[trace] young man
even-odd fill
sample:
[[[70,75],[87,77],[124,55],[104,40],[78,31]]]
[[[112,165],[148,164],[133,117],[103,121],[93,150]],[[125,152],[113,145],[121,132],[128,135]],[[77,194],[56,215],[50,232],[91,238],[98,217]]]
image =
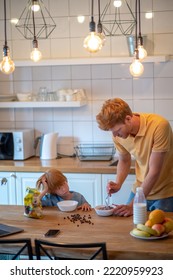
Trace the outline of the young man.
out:
[[[127,205],[120,205],[116,207],[115,214],[122,216],[128,216],[133,214],[133,200],[136,187],[141,186],[147,199],[147,207],[149,212],[157,208],[167,211],[173,211],[173,135],[171,127],[168,121],[159,115],[143,113],[133,113],[127,103],[121,99],[116,98],[108,100],[104,103],[100,112],[96,117],[99,127],[103,130],[111,131],[113,135],[113,140],[119,155],[119,159],[117,167],[117,171],[116,182],[109,182],[107,186],[107,191],[110,195],[119,191],[129,172],[131,163],[131,155],[135,156],[135,164],[136,180],[133,186]]]

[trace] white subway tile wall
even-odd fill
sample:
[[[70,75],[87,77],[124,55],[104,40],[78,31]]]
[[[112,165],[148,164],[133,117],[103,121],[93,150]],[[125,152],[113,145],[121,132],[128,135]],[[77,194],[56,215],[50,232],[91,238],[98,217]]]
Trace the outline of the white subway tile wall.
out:
[[[8,76],[0,73],[0,94],[15,94],[18,92],[30,92],[37,94],[40,86],[45,86],[50,90],[54,90],[58,91],[61,88],[83,88],[86,93],[88,102],[86,106],[79,108],[44,108],[0,109],[0,129],[9,128],[35,128],[35,138],[43,133],[54,131],[58,132],[58,152],[66,154],[70,154],[74,153],[74,146],[80,142],[111,143],[111,134],[100,130],[97,125],[95,118],[105,100],[109,98],[119,97],[125,99],[135,112],[151,112],[160,114],[167,118],[173,127],[173,60],[163,63],[144,63],[144,73],[139,79],[133,79],[129,72],[129,64],[80,65],[54,66],[16,67],[14,73]],[[43,59],[66,58],[98,57],[129,56],[127,42],[125,36],[107,37],[105,45],[100,52],[93,54],[88,53],[83,47],[83,41],[89,32],[90,10],[90,0],[45,0],[44,2],[58,26],[47,40],[39,40],[39,48],[43,54]],[[141,7],[142,33],[147,35],[147,50],[149,55],[173,55],[173,26],[172,22],[173,14],[173,0],[141,0]],[[26,40],[8,19],[7,24],[8,44],[10,48],[13,60],[28,60],[32,47],[32,40]],[[29,0],[9,0],[7,3],[7,19],[19,17],[24,8]],[[3,0],[0,0],[0,49],[2,50],[4,42]],[[77,23],[77,15],[85,15],[85,20],[83,24]],[[145,19],[145,12],[149,11],[153,11],[154,15],[152,19]],[[109,1],[107,0],[101,0],[101,8]],[[134,0],[129,1],[134,12]],[[97,15],[97,3],[95,3],[95,12]]]

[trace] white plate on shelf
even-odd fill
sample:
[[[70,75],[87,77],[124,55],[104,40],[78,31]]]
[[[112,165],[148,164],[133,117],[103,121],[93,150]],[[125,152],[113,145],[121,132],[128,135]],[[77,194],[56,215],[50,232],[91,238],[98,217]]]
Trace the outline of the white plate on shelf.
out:
[[[134,235],[132,231],[131,230],[130,235],[138,239],[149,240],[154,240],[163,239],[169,236],[168,235],[167,233],[166,233],[162,235],[157,237],[155,236],[146,237],[138,236]]]
[[[16,96],[14,95],[0,95],[0,102],[4,102],[15,101],[16,100]]]

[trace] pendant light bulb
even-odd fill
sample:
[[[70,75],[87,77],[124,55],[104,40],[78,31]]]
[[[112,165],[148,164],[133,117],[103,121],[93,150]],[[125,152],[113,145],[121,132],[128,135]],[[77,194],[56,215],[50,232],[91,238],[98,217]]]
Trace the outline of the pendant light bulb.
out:
[[[85,38],[83,46],[90,52],[92,53],[99,52],[97,51],[101,50],[102,46],[102,40],[99,35],[95,32],[90,32],[90,34]]]
[[[11,59],[9,53],[9,48],[6,46],[4,46],[3,53],[3,59],[1,63],[0,64],[0,69],[4,74],[8,74],[7,75],[12,73],[15,69],[15,65],[13,61]]]
[[[130,66],[130,72],[133,77],[138,77],[142,75],[144,71],[144,69],[143,64],[138,60],[140,59],[135,58],[133,62]]]
[[[38,12],[40,10],[40,6],[38,2],[39,1],[32,1],[31,10],[35,12]]]
[[[30,55],[31,60],[35,61],[33,62],[38,62],[42,57],[42,55],[40,51],[38,49],[38,42],[35,38],[33,41],[33,49]]]
[[[114,7],[118,8],[122,6],[122,1],[120,0],[115,0],[113,3]]]
[[[103,32],[101,33],[97,33],[97,34],[100,38],[102,42],[102,46],[104,46],[106,41],[106,38]]]
[[[101,24],[100,19],[97,25],[97,34],[101,40],[102,47],[103,46],[105,45],[106,38],[103,32],[102,23]]]
[[[147,56],[147,52],[143,46],[144,45],[140,45],[138,46],[139,60],[142,60],[146,58]]]

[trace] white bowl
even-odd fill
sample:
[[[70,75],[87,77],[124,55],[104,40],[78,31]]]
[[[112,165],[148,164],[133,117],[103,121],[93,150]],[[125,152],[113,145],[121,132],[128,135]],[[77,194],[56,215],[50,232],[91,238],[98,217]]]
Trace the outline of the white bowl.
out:
[[[32,93],[28,92],[30,93],[17,93],[17,99],[20,101],[31,101],[32,97]]]
[[[105,209],[106,206],[104,205],[99,205],[94,208],[97,214],[97,215],[102,216],[111,216],[113,214],[114,210],[115,207],[112,205],[109,206],[112,208],[108,209]]]
[[[73,200],[63,200],[65,201],[61,201],[57,203],[58,208],[62,211],[66,212],[70,212],[75,210],[77,208],[78,202]]]

